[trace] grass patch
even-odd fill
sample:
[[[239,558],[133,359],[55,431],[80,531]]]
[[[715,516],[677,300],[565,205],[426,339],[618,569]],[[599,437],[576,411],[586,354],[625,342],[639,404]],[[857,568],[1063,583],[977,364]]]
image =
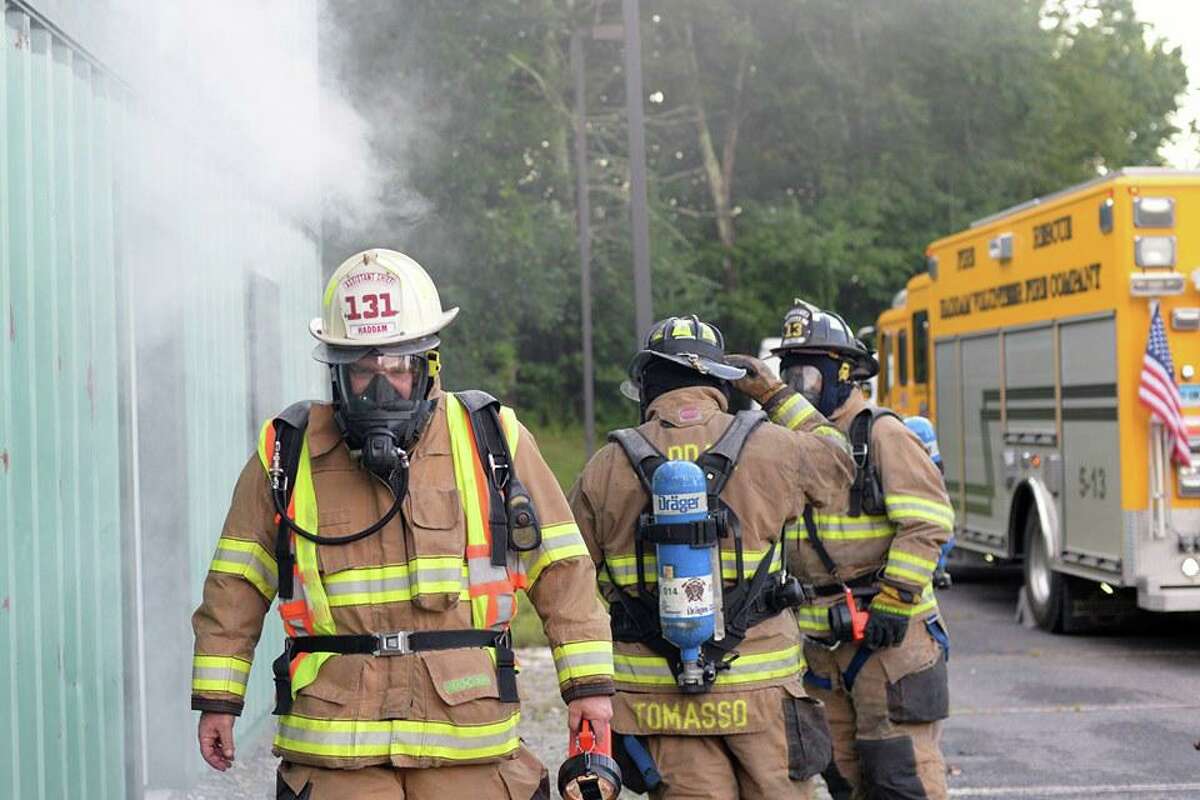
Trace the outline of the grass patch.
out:
[[[582,471],[587,459],[582,426],[529,426],[543,456],[554,473],[564,493],[570,488]]]

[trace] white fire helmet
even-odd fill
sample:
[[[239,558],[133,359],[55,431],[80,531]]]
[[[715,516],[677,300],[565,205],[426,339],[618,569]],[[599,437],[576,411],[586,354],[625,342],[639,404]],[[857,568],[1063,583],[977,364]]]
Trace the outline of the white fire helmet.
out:
[[[459,308],[443,309],[437,288],[425,270],[414,260],[400,252],[384,249],[370,249],[352,256],[342,263],[329,280],[323,298],[322,316],[311,321],[310,333],[321,342],[314,351],[314,359],[331,364],[348,363],[371,351],[389,355],[398,355],[422,353],[436,348],[440,343],[437,333],[448,325],[459,312]]]

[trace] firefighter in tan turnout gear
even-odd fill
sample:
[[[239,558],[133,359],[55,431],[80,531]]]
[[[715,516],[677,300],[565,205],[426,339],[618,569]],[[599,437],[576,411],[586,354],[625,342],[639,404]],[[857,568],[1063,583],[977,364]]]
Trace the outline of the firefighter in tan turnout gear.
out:
[[[549,637],[572,729],[584,718],[603,731],[611,714],[612,668],[608,617],[592,591],[595,571],[561,490],[531,436],[510,411],[482,392],[445,393],[438,379],[438,335],[459,309],[443,310],[435,286],[419,264],[397,251],[370,250],[350,258],[334,273],[324,295],[323,316],[311,324],[317,359],[331,366],[333,403],[297,404],[263,426],[259,448],[241,473],[193,621],[195,636],[192,707],[202,712],[198,730],[202,756],[216,769],[225,770],[234,758],[233,721],[242,708],[251,661],[268,609],[276,599],[287,637],[285,651],[275,662],[279,798],[549,798],[545,769],[517,738],[519,706],[509,627],[517,589],[526,589]]]
[[[826,775],[837,796],[877,800],[936,800],[947,797],[944,764],[937,740],[937,723],[948,715],[947,661],[949,644],[931,584],[941,550],[953,531],[953,515],[940,474],[923,446],[894,413],[868,405],[855,384],[876,374],[879,365],[840,317],[798,301],[785,319],[782,344],[773,352],[781,356],[782,382],[761,362],[743,356],[739,361],[750,373],[736,385],[759,402],[777,424],[791,428],[805,425],[811,403],[847,435],[856,464],[855,483],[824,508],[808,507],[788,533],[790,570],[814,586],[817,601],[798,610],[799,625],[805,635],[806,687],[825,703],[833,736],[836,770],[851,786],[838,791],[838,775],[831,769]]]
[[[788,609],[801,600],[799,584],[785,579],[783,529],[808,503],[820,509],[843,498],[853,473],[844,437],[812,409],[796,432],[768,424],[762,411],[728,414],[730,384],[745,373],[725,362],[721,332],[694,317],[666,318],[653,326],[631,366],[623,392],[640,400],[642,425],[610,434],[610,442],[592,457],[568,497],[596,567],[600,588],[610,605],[615,653],[614,745],[628,786],[660,798],[809,798],[812,778],[829,762],[829,732],[820,706],[803,692],[798,630]],[[670,568],[655,561],[664,540],[710,547],[715,567],[708,573],[712,595],[695,581],[689,600],[708,603],[715,594],[724,622],[703,646],[698,663],[685,663],[660,624],[659,589],[678,580]],[[683,461],[697,462],[698,499],[707,495],[708,518],[690,525],[650,523],[647,517],[656,470]]]

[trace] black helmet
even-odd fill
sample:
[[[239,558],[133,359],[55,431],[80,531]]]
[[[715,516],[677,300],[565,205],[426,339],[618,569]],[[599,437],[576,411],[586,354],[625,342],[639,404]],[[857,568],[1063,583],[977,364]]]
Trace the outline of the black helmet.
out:
[[[727,381],[737,380],[745,376],[745,370],[725,363],[724,340],[721,331],[714,325],[700,321],[695,315],[681,317],[669,317],[655,323],[647,333],[642,346],[629,365],[629,380],[622,382],[621,389],[623,394],[633,400],[639,400],[643,371],[653,359],[664,359],[690,368],[701,374]]]
[[[792,354],[829,354],[849,363],[851,367],[850,380],[857,381],[867,380],[879,372],[879,363],[864,343],[855,337],[847,323],[836,313],[819,309],[797,297],[792,308],[785,314],[781,344],[771,350],[772,354],[782,357]]]

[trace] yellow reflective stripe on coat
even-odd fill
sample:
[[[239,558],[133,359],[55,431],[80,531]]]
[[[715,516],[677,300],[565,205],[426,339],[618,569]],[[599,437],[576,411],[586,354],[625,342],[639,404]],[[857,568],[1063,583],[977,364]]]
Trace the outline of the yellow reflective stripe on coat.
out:
[[[799,673],[804,666],[799,644],[784,649],[740,656],[732,662],[729,669],[717,672],[716,686],[735,685],[783,678]],[[676,681],[666,660],[662,657],[653,655],[649,656],[613,653],[615,682],[643,686],[676,686]]]
[[[903,582],[912,582],[922,586],[929,583],[937,566],[937,562],[900,550],[893,546],[888,555],[888,560],[885,567],[884,575],[899,579]]]
[[[823,637],[830,635],[830,629],[828,619],[828,606],[818,606],[806,605],[795,609],[798,626],[802,633]]]
[[[541,574],[551,563],[575,557],[585,557],[589,555],[578,526],[572,521],[542,527],[542,544],[533,551],[520,554],[520,560],[527,578],[527,589],[533,585]]]
[[[609,576],[610,571],[617,584],[622,587],[636,585],[637,579],[636,554],[617,556],[610,556],[605,559],[608,569],[602,566],[597,569],[598,580],[602,583],[611,583]],[[722,576],[724,580],[736,580],[736,551],[721,549]],[[766,551],[745,551],[743,555],[743,577],[748,578],[753,576]],[[648,553],[643,558],[645,580],[648,584],[656,582],[657,568],[656,556]],[[772,556],[772,563],[768,571],[774,572],[782,568],[783,548],[776,547]]]
[[[584,641],[563,644],[554,648],[552,652],[560,685],[574,679],[599,676],[612,677],[614,671],[611,641]]]
[[[836,441],[848,450],[848,443],[844,434],[836,426],[823,424],[817,426],[812,429],[813,434],[827,437]]]
[[[372,758],[401,756],[466,761],[501,758],[515,752],[519,745],[517,730],[520,714],[514,711],[507,719],[485,725],[458,725],[449,722],[428,720],[359,720],[315,719],[292,714],[281,716],[274,742],[276,747],[287,752],[314,756],[344,758]]]
[[[920,615],[937,607],[937,600],[928,593],[920,603],[913,605],[904,605],[895,603],[878,596],[871,602],[870,607],[871,611],[879,611],[897,616],[910,617]]]
[[[910,495],[889,494],[884,497],[888,515],[893,520],[917,520],[931,523],[951,532],[954,527],[954,513],[952,507],[942,502]]]
[[[815,409],[808,400],[798,393],[794,394],[771,411],[770,417],[773,422],[787,428],[794,430],[798,428],[815,413]]]
[[[886,516],[863,515],[856,517],[845,515],[815,513],[814,522],[822,541],[852,541],[887,538],[893,536],[895,531],[893,524]],[[808,540],[808,533],[802,518],[798,518],[787,525],[784,534],[791,543]]]
[[[221,692],[233,694],[239,697],[244,697],[252,663],[241,658],[228,656],[194,655],[193,660],[192,685],[192,693],[209,692]]]
[[[334,608],[410,601],[420,594],[458,594],[461,600],[469,600],[467,569],[461,557],[417,557],[405,564],[362,568],[353,568],[325,575],[322,580],[329,606]]]
[[[250,582],[269,602],[274,599],[277,589],[277,567],[274,557],[256,542],[228,537],[221,537],[218,541],[214,557],[209,567],[210,571],[236,575]]]

